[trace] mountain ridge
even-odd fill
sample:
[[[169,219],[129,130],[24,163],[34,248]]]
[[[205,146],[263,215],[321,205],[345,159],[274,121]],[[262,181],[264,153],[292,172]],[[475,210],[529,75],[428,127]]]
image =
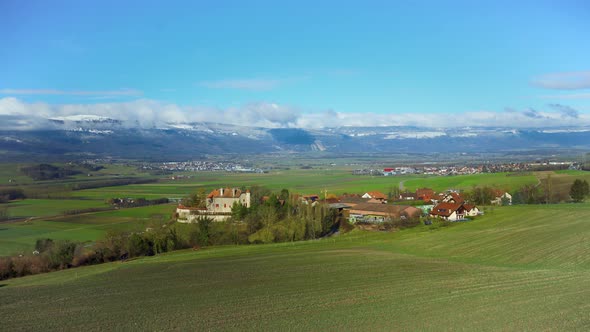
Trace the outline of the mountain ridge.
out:
[[[253,127],[209,122],[171,123],[151,128],[126,125],[120,121],[111,118],[80,115],[56,118],[49,129],[15,130],[0,130],[0,150],[5,155],[30,154],[110,157],[177,159],[197,158],[203,155],[226,154],[307,153],[447,153],[488,153],[535,150],[579,150],[590,149],[590,127],[560,127],[531,129],[498,127],[478,127],[436,128],[405,126],[356,127],[350,126],[318,129]]]

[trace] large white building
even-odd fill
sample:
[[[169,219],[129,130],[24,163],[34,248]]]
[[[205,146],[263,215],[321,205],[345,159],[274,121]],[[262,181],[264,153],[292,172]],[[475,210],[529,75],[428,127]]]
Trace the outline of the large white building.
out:
[[[207,197],[206,205],[208,212],[217,213],[231,213],[231,209],[234,203],[239,203],[249,208],[250,206],[250,193],[248,190],[243,193],[240,189],[234,188],[221,188],[212,191]]]
[[[228,219],[231,215],[231,208],[236,202],[249,208],[251,204],[251,195],[247,189],[244,193],[242,190],[235,188],[220,188],[213,191],[206,196],[206,208],[201,208],[187,207],[180,205],[177,208],[176,212],[178,222],[188,222],[186,223],[196,222],[197,218],[201,216],[205,216],[217,221],[222,221]]]

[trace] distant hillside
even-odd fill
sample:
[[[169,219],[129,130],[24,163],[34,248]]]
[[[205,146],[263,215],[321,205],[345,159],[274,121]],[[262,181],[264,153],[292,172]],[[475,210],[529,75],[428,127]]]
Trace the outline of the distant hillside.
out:
[[[528,151],[590,150],[590,129],[580,128],[569,128],[534,130],[520,130],[508,128],[464,128],[440,129],[409,127],[351,127],[316,129],[247,127],[210,123],[170,124],[166,127],[145,129],[125,127],[113,120],[91,118],[86,120],[73,118],[77,121],[66,121],[62,119],[52,119],[52,129],[23,131],[0,131],[0,154],[8,159],[26,156],[64,156],[70,158],[90,156],[147,159],[185,159],[196,158],[206,155],[233,154],[263,154],[279,152],[303,152],[324,151],[330,153],[399,153],[419,154],[474,153],[522,153]]]

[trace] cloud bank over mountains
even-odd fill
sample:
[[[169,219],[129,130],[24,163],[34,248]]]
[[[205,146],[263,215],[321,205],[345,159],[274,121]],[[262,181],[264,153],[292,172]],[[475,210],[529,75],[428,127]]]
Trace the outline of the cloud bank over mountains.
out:
[[[204,106],[184,106],[147,99],[138,99],[133,101],[89,104],[55,104],[26,102],[14,97],[0,98],[0,130],[26,130],[54,128],[55,124],[49,119],[58,119],[81,115],[88,115],[104,117],[121,121],[123,127],[164,128],[171,124],[198,122],[207,122],[267,128],[297,128],[312,129],[350,126],[361,127],[388,126],[413,126],[439,128],[469,127],[479,127],[543,128],[566,126],[590,126],[590,116],[564,104],[548,104],[543,110],[506,108],[502,111],[475,111],[452,114],[444,113],[427,114],[410,112],[386,114],[366,112],[360,113],[347,113],[330,110],[324,110],[313,112],[305,111],[293,106],[264,102],[249,103],[238,107],[219,108]]]

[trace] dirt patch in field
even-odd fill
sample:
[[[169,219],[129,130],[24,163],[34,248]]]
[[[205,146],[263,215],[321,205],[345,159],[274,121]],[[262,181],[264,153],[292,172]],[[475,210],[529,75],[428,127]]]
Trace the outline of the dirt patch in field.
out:
[[[377,224],[356,224],[355,227],[356,228],[360,230],[367,231],[380,231],[393,232],[398,230],[394,228],[390,229],[387,229],[385,226]]]

